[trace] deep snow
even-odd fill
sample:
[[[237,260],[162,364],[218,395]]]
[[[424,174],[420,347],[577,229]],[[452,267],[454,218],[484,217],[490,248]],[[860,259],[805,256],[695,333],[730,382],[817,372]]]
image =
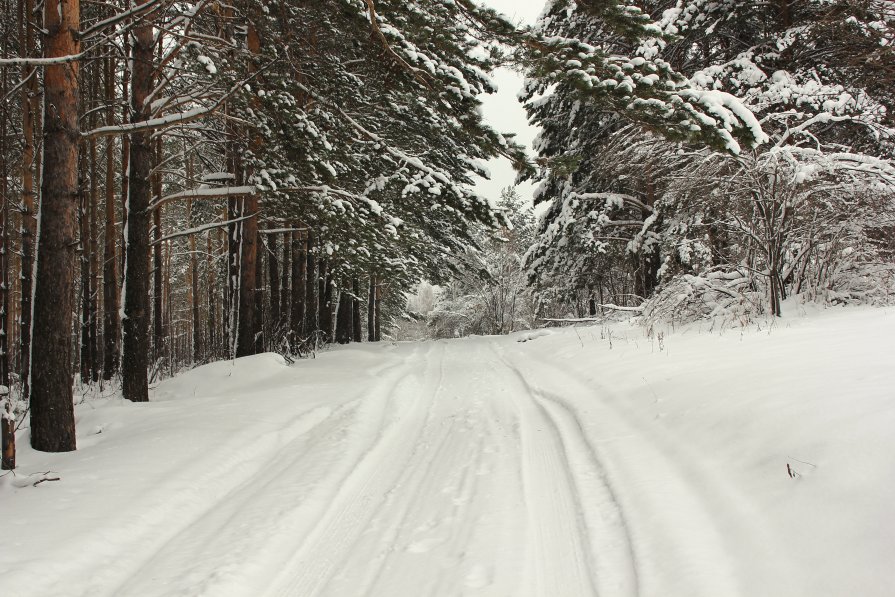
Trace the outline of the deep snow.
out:
[[[87,399],[77,408],[79,451],[54,455],[32,452],[21,433],[17,475],[0,478],[0,596],[226,596],[587,596],[726,597],[889,596],[895,579],[895,366],[895,312],[879,309],[839,309],[789,316],[761,329],[710,331],[699,326],[647,336],[641,327],[619,324],[440,342],[351,345],[290,366],[271,354],[202,367],[159,384],[149,404],[137,405],[113,398]],[[45,472],[59,480],[32,485]]]

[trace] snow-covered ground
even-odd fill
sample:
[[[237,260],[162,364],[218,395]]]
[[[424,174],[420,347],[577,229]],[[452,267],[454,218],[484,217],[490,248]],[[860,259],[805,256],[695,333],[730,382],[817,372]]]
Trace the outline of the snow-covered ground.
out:
[[[831,597],[892,595],[895,576],[895,311],[855,308],[789,316],[770,328],[713,332],[696,328],[647,337],[643,329],[624,324],[522,333],[504,338],[349,346],[288,366],[275,354],[209,365],[160,384],[150,404],[136,405],[113,399],[87,400],[78,407],[79,452],[55,455],[32,452],[21,435],[18,474],[0,479],[0,592],[1,596],[379,596],[384,597],[477,596]]]

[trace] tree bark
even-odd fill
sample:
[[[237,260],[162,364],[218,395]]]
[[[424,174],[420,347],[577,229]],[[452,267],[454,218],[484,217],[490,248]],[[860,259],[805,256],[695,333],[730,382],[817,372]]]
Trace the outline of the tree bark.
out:
[[[340,344],[347,344],[351,341],[351,337],[353,332],[353,309],[351,304],[352,300],[348,293],[342,289],[339,294],[339,301],[337,310],[335,340]]]
[[[61,452],[76,450],[75,422],[72,396],[71,339],[73,300],[73,269],[77,249],[76,234],[78,144],[79,140],[78,105],[79,88],[78,83],[79,62],[48,65],[44,72],[44,136],[41,187],[40,234],[38,241],[37,277],[34,289],[31,384],[31,446],[38,451]],[[44,27],[47,32],[44,47],[44,57],[55,58],[77,54],[81,48],[77,35],[80,25],[79,0],[46,0],[44,7]]]
[[[320,259],[318,263],[318,269],[319,325],[322,343],[328,343],[332,340],[333,328],[332,296],[331,273],[329,270],[329,265],[326,259]]]
[[[257,220],[256,222],[255,246],[256,248],[256,260],[255,273],[253,318],[255,329],[255,342],[254,353],[258,354],[264,352],[264,342],[263,319],[264,307],[263,286],[263,274],[264,270],[262,262],[263,253],[260,233],[257,228]]]
[[[255,354],[255,339],[256,335],[255,306],[256,273],[257,261],[257,217],[253,217],[239,223],[239,285],[237,298],[238,308],[238,320],[236,354],[236,358]],[[240,218],[253,213],[257,213],[257,197],[247,197],[239,200],[241,205]]]
[[[361,304],[359,299],[360,293],[360,286],[359,281],[356,277],[352,279],[352,290],[353,296],[351,297],[352,313],[352,341],[357,342],[362,342],[362,327]]]
[[[382,286],[377,278],[377,282],[375,292],[376,299],[374,305],[374,321],[375,341],[377,342],[381,341],[381,310]]]
[[[278,234],[267,234],[267,255],[269,287],[270,287],[269,310],[270,330],[271,340],[276,339],[280,333],[280,275]],[[272,349],[276,347],[271,346]]]
[[[134,402],[148,402],[148,373],[150,349],[149,326],[149,257],[150,251],[149,232],[152,150],[150,134],[147,130],[130,134],[127,211],[128,215],[125,275],[122,369],[124,398]],[[152,22],[144,18],[135,28],[132,53],[131,94],[131,122],[139,122],[149,117],[146,99],[153,89],[154,51]],[[137,5],[142,5],[151,0],[138,0]]]
[[[157,363],[159,359],[164,358],[166,338],[164,320],[163,295],[164,273],[162,250],[163,251],[162,207],[160,204],[152,213],[152,227],[154,244],[152,248],[152,274],[153,278],[152,291],[153,317],[153,360]],[[162,161],[162,151],[161,138],[154,140],[153,155],[153,170],[151,175],[152,187],[152,197],[162,197],[162,184],[161,173],[159,169]]]
[[[292,346],[297,347],[303,335],[303,324],[305,317],[305,275],[307,264],[304,253],[304,241],[300,232],[294,231],[291,234],[291,249],[294,256],[292,263],[292,282],[293,292],[290,307],[290,323],[289,327]]]
[[[34,67],[24,67],[22,76],[29,81],[23,89],[22,108],[22,124],[23,144],[22,167],[21,246],[21,281],[22,287],[20,309],[20,320],[21,338],[20,343],[21,359],[22,399],[28,402],[30,391],[30,381],[32,317],[34,240],[36,235],[34,174],[36,157],[35,150],[35,120],[38,110],[38,76],[31,76]],[[20,24],[24,56],[32,56],[35,50],[34,28],[27,22],[33,17],[34,9],[33,0],[24,0]]]
[[[280,302],[281,306],[279,319],[277,321],[277,325],[283,335],[288,335],[290,328],[290,320],[292,293],[290,290],[290,282],[292,275],[293,260],[290,259],[291,245],[291,233],[286,232],[283,236],[282,253],[282,259],[280,263]]]
[[[317,275],[317,266],[314,248],[314,237],[313,232],[309,230],[307,233],[307,239],[305,245],[305,256],[306,260],[305,279],[305,321],[303,327],[304,332],[303,335],[305,339],[314,342],[313,338],[319,330],[317,285],[316,281]],[[297,291],[293,288],[293,294]]]
[[[371,275],[368,292],[367,311],[367,337],[369,342],[376,342],[376,328],[375,324],[376,310],[376,290],[377,284],[375,275]]]
[[[114,138],[110,136],[106,141],[105,206],[104,219],[103,304],[103,330],[104,346],[103,379],[111,380],[119,368],[119,343],[120,329],[119,296],[116,242],[117,238],[114,185],[115,179]],[[115,99],[114,85],[115,81],[115,60],[109,57],[106,62],[106,102],[113,106]],[[114,125],[114,114],[109,110],[107,120],[108,125]]]

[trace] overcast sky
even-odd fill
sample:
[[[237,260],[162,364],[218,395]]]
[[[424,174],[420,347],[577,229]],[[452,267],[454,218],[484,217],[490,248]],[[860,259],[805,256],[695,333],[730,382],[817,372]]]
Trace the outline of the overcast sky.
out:
[[[523,79],[521,75],[506,69],[501,69],[492,76],[500,89],[498,93],[482,97],[484,113],[487,121],[498,131],[504,133],[515,133],[518,141],[529,146],[537,133],[537,129],[528,125],[526,114],[516,97],[521,88]],[[533,24],[540,14],[545,0],[479,0],[483,4],[502,12],[518,23]],[[495,159],[488,164],[491,174],[491,180],[482,180],[476,189],[480,194],[496,200],[502,188],[514,185],[515,174],[508,160],[504,159]],[[519,193],[526,201],[531,201],[532,185],[526,184],[519,187]]]

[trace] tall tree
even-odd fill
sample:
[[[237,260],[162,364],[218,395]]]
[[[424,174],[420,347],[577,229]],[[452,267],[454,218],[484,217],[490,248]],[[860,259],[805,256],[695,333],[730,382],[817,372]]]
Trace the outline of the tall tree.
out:
[[[80,0],[50,0],[44,3],[44,57],[53,62],[44,69],[43,156],[41,183],[41,202],[37,256],[37,275],[34,292],[31,364],[31,445],[37,450],[53,452],[73,451],[76,447],[69,337],[72,328],[73,296],[73,270],[77,249],[78,152],[79,138],[78,110],[79,106],[79,62],[70,58],[79,54]]]
[[[150,218],[152,151],[150,130],[137,127],[129,136],[127,218],[127,235],[125,251],[124,316],[123,324],[122,361],[123,394],[126,399],[135,402],[148,402],[148,376],[150,348],[149,324],[150,240]],[[131,55],[130,123],[137,124],[148,120],[151,114],[148,99],[153,90],[155,65],[154,56],[155,43],[152,20],[144,19],[135,26],[132,34]],[[138,7],[152,0],[138,0]]]

